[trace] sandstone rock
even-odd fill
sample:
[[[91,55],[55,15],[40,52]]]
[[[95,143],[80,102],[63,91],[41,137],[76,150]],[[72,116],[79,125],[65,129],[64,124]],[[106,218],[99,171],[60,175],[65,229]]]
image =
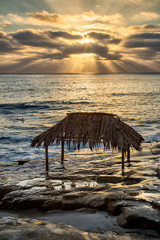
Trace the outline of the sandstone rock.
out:
[[[148,206],[149,205],[145,205],[143,206],[138,206],[126,207],[122,208],[122,213],[118,216],[117,221],[120,226],[125,227],[136,228],[153,229],[159,232],[160,234],[160,226],[159,211]]]
[[[6,194],[13,191],[20,190],[21,188],[21,187],[14,184],[15,185],[9,184],[1,184],[0,187],[0,198],[3,198],[5,194]]]
[[[98,177],[97,178],[97,182],[102,183],[118,183],[122,181],[123,179],[123,177],[119,176],[114,176],[106,175],[102,175]]]
[[[141,202],[133,200],[127,199],[129,200],[125,199],[127,200],[122,199],[124,200],[117,200],[109,201],[107,205],[106,204],[106,208],[107,212],[108,212],[112,215],[119,215],[124,207],[143,207],[148,206],[146,207],[151,207],[151,205],[149,203]]]
[[[52,198],[45,201],[42,206],[41,209],[46,210],[61,209],[62,207],[62,196],[56,196]]]
[[[157,238],[144,236],[140,234],[135,234],[132,236],[128,234],[121,234],[119,235],[111,231],[102,234],[85,232],[79,230],[73,227],[64,225],[65,224],[54,224],[49,222],[41,221],[29,218],[21,219],[23,218],[7,217],[2,217],[4,218],[0,218],[0,239],[3,240],[54,240],[52,239],[59,240],[121,240],[135,240],[139,239],[144,240],[155,240],[159,238]]]

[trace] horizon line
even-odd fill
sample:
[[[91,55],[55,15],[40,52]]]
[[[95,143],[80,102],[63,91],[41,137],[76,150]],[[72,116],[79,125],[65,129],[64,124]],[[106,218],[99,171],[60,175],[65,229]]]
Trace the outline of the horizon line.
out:
[[[27,73],[23,72],[25,73],[0,73],[0,75],[26,75],[24,74],[29,75],[59,75],[57,74],[61,75],[65,74],[72,75],[72,74],[75,75],[79,74],[80,75],[94,75],[109,74],[107,75],[112,74],[160,74],[160,72],[144,72],[126,73],[127,72],[121,73],[104,73],[106,72],[102,73],[104,72],[100,73],[88,72],[84,73],[86,72],[78,73]]]

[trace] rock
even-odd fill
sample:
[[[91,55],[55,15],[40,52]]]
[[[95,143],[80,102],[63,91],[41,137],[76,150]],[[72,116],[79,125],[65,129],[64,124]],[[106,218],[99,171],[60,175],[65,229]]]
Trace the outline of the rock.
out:
[[[102,176],[97,177],[97,182],[100,183],[118,183],[122,181],[123,179],[123,177],[117,176],[104,175],[100,175]]]
[[[160,154],[160,142],[154,142],[151,147],[151,153],[154,154]]]
[[[56,196],[54,197],[49,200],[49,199],[43,203],[42,207],[41,208],[41,209],[46,210],[61,209],[62,207],[62,196]]]
[[[77,192],[75,193],[67,193],[63,195],[63,199],[67,200],[71,200],[86,196],[88,194],[81,192]]]
[[[48,196],[42,195],[42,191],[39,195],[38,193],[36,194],[35,195],[35,191],[33,195],[33,191],[29,189],[30,190],[19,190],[11,192],[5,195],[3,199],[2,198],[2,203],[3,209],[26,209],[37,208],[41,208],[41,207],[43,204],[48,198]]]
[[[5,194],[15,191],[21,189],[21,187],[16,185],[8,184],[1,184],[0,187],[0,198],[2,199],[3,198]]]
[[[33,219],[18,219],[9,217],[8,220],[6,218],[2,218],[0,222],[0,239],[2,240],[6,240],[10,239],[19,240],[25,239],[26,240],[49,240],[53,239],[60,240],[80,240],[84,239],[83,234],[84,233],[70,226],[65,226],[62,224],[53,224],[40,221]]]
[[[109,201],[107,205],[106,204],[106,208],[107,212],[108,212],[112,215],[119,215],[124,207],[145,207],[143,206],[151,207],[151,205],[149,203],[141,202],[135,200],[125,199],[127,200],[121,199],[123,200],[117,200]]]
[[[62,209],[69,210],[71,210],[85,207],[86,208],[94,208],[102,210],[106,208],[105,207],[106,197],[108,197],[108,193],[102,192],[87,194],[84,197],[83,195],[78,197],[78,195],[67,195],[67,200],[65,196],[62,202]]]
[[[6,217],[2,217],[4,218],[0,218],[0,239],[3,240],[54,240],[52,239],[59,240],[120,240],[118,239],[125,240],[135,240],[139,239],[144,240],[155,240],[159,238],[143,236],[142,234],[133,234],[133,236],[125,233],[117,234],[112,231],[106,232],[101,234],[99,233],[84,232],[70,226],[62,224],[55,224],[48,222],[28,218],[22,219],[24,218]]]
[[[14,162],[17,162],[18,165],[22,165],[30,161],[28,160],[19,160]]]
[[[160,226],[159,211],[148,206],[149,205],[145,205],[143,206],[138,206],[126,207],[122,208],[122,213],[118,216],[117,220],[118,224],[122,227],[136,228],[151,229],[155,230],[160,233]]]

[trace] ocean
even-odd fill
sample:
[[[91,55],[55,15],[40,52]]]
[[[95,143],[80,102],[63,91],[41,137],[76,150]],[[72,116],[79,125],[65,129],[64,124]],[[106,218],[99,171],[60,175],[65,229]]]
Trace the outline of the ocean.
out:
[[[43,147],[38,149],[30,147],[31,140],[36,136],[55,124],[66,116],[67,113],[80,111],[103,112],[112,113],[118,115],[120,119],[131,126],[141,134],[148,141],[154,142],[160,140],[160,74],[43,74],[0,74],[0,161],[10,161],[27,160],[44,158],[44,151]],[[49,147],[49,154],[52,157],[60,153],[60,147],[54,145]]]

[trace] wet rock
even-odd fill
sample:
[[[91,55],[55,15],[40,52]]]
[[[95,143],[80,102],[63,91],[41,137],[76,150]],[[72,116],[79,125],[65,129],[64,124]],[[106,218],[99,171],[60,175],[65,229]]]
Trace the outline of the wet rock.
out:
[[[137,201],[133,199],[134,200],[129,200],[129,199],[127,200],[117,200],[109,201],[107,205],[106,204],[106,208],[107,212],[108,212],[112,215],[118,215],[123,211],[121,210],[125,207],[142,207],[146,206],[150,207],[152,206],[148,203],[142,202]]]
[[[129,185],[133,185],[138,183],[144,180],[144,178],[136,178],[126,177],[128,178],[124,178],[124,184]]]
[[[113,176],[107,175],[103,176],[104,175],[97,177],[97,182],[102,183],[118,183],[122,181],[123,179],[123,177],[119,176]]]
[[[143,206],[138,206],[126,207],[122,208],[122,213],[118,216],[117,220],[118,224],[122,227],[137,228],[149,229],[153,229],[160,233],[160,223],[159,214],[160,214],[158,210],[152,208],[147,205]]]
[[[0,187],[0,198],[2,199],[3,198],[5,194],[15,191],[21,189],[21,187],[16,185],[8,184],[1,184]]]
[[[48,201],[44,202],[40,208],[41,209],[46,210],[61,209],[62,207],[62,202],[57,200],[50,200],[52,201]]]
[[[3,217],[0,221],[0,239],[2,240],[6,240],[10,239],[19,240],[25,239],[26,240],[44,240],[42,239],[49,240],[53,239],[62,240],[71,240],[71,239],[75,240],[79,240],[84,239],[83,234],[84,233],[74,228],[69,226],[65,226],[62,224],[55,224],[47,223],[43,221],[39,221],[34,219],[21,219],[11,218],[11,217],[7,219]]]
[[[108,193],[102,192],[98,192],[100,193],[95,193],[87,194],[84,196],[82,196],[82,195],[78,197],[78,195],[69,195],[69,199],[67,194],[67,199],[65,195],[64,198],[62,202],[63,203],[62,208],[66,210],[71,210],[81,208],[94,208],[102,210],[105,208],[105,204],[106,198],[108,195]]]
[[[8,217],[3,217],[1,218],[0,219],[0,239],[3,240],[54,240],[52,239],[61,240],[116,240],[135,240],[139,239],[144,240],[157,240],[160,238],[152,237],[147,237],[146,235],[138,234],[129,234],[123,233],[119,234],[115,233],[112,231],[106,232],[102,234],[98,233],[94,233],[81,231],[73,227],[67,225],[67,226],[63,224],[54,224],[49,222],[28,218],[22,219],[24,218]]]
[[[19,160],[15,162],[19,165],[22,165],[30,161],[28,160]]]
[[[41,207],[43,204],[48,198],[47,196],[40,194],[33,194],[33,191],[31,190],[17,190],[19,191],[14,191],[7,194],[6,194],[2,200],[2,205],[3,209],[26,209],[37,208],[41,208]]]
[[[154,142],[151,147],[151,153],[154,154],[160,154],[160,142]]]

